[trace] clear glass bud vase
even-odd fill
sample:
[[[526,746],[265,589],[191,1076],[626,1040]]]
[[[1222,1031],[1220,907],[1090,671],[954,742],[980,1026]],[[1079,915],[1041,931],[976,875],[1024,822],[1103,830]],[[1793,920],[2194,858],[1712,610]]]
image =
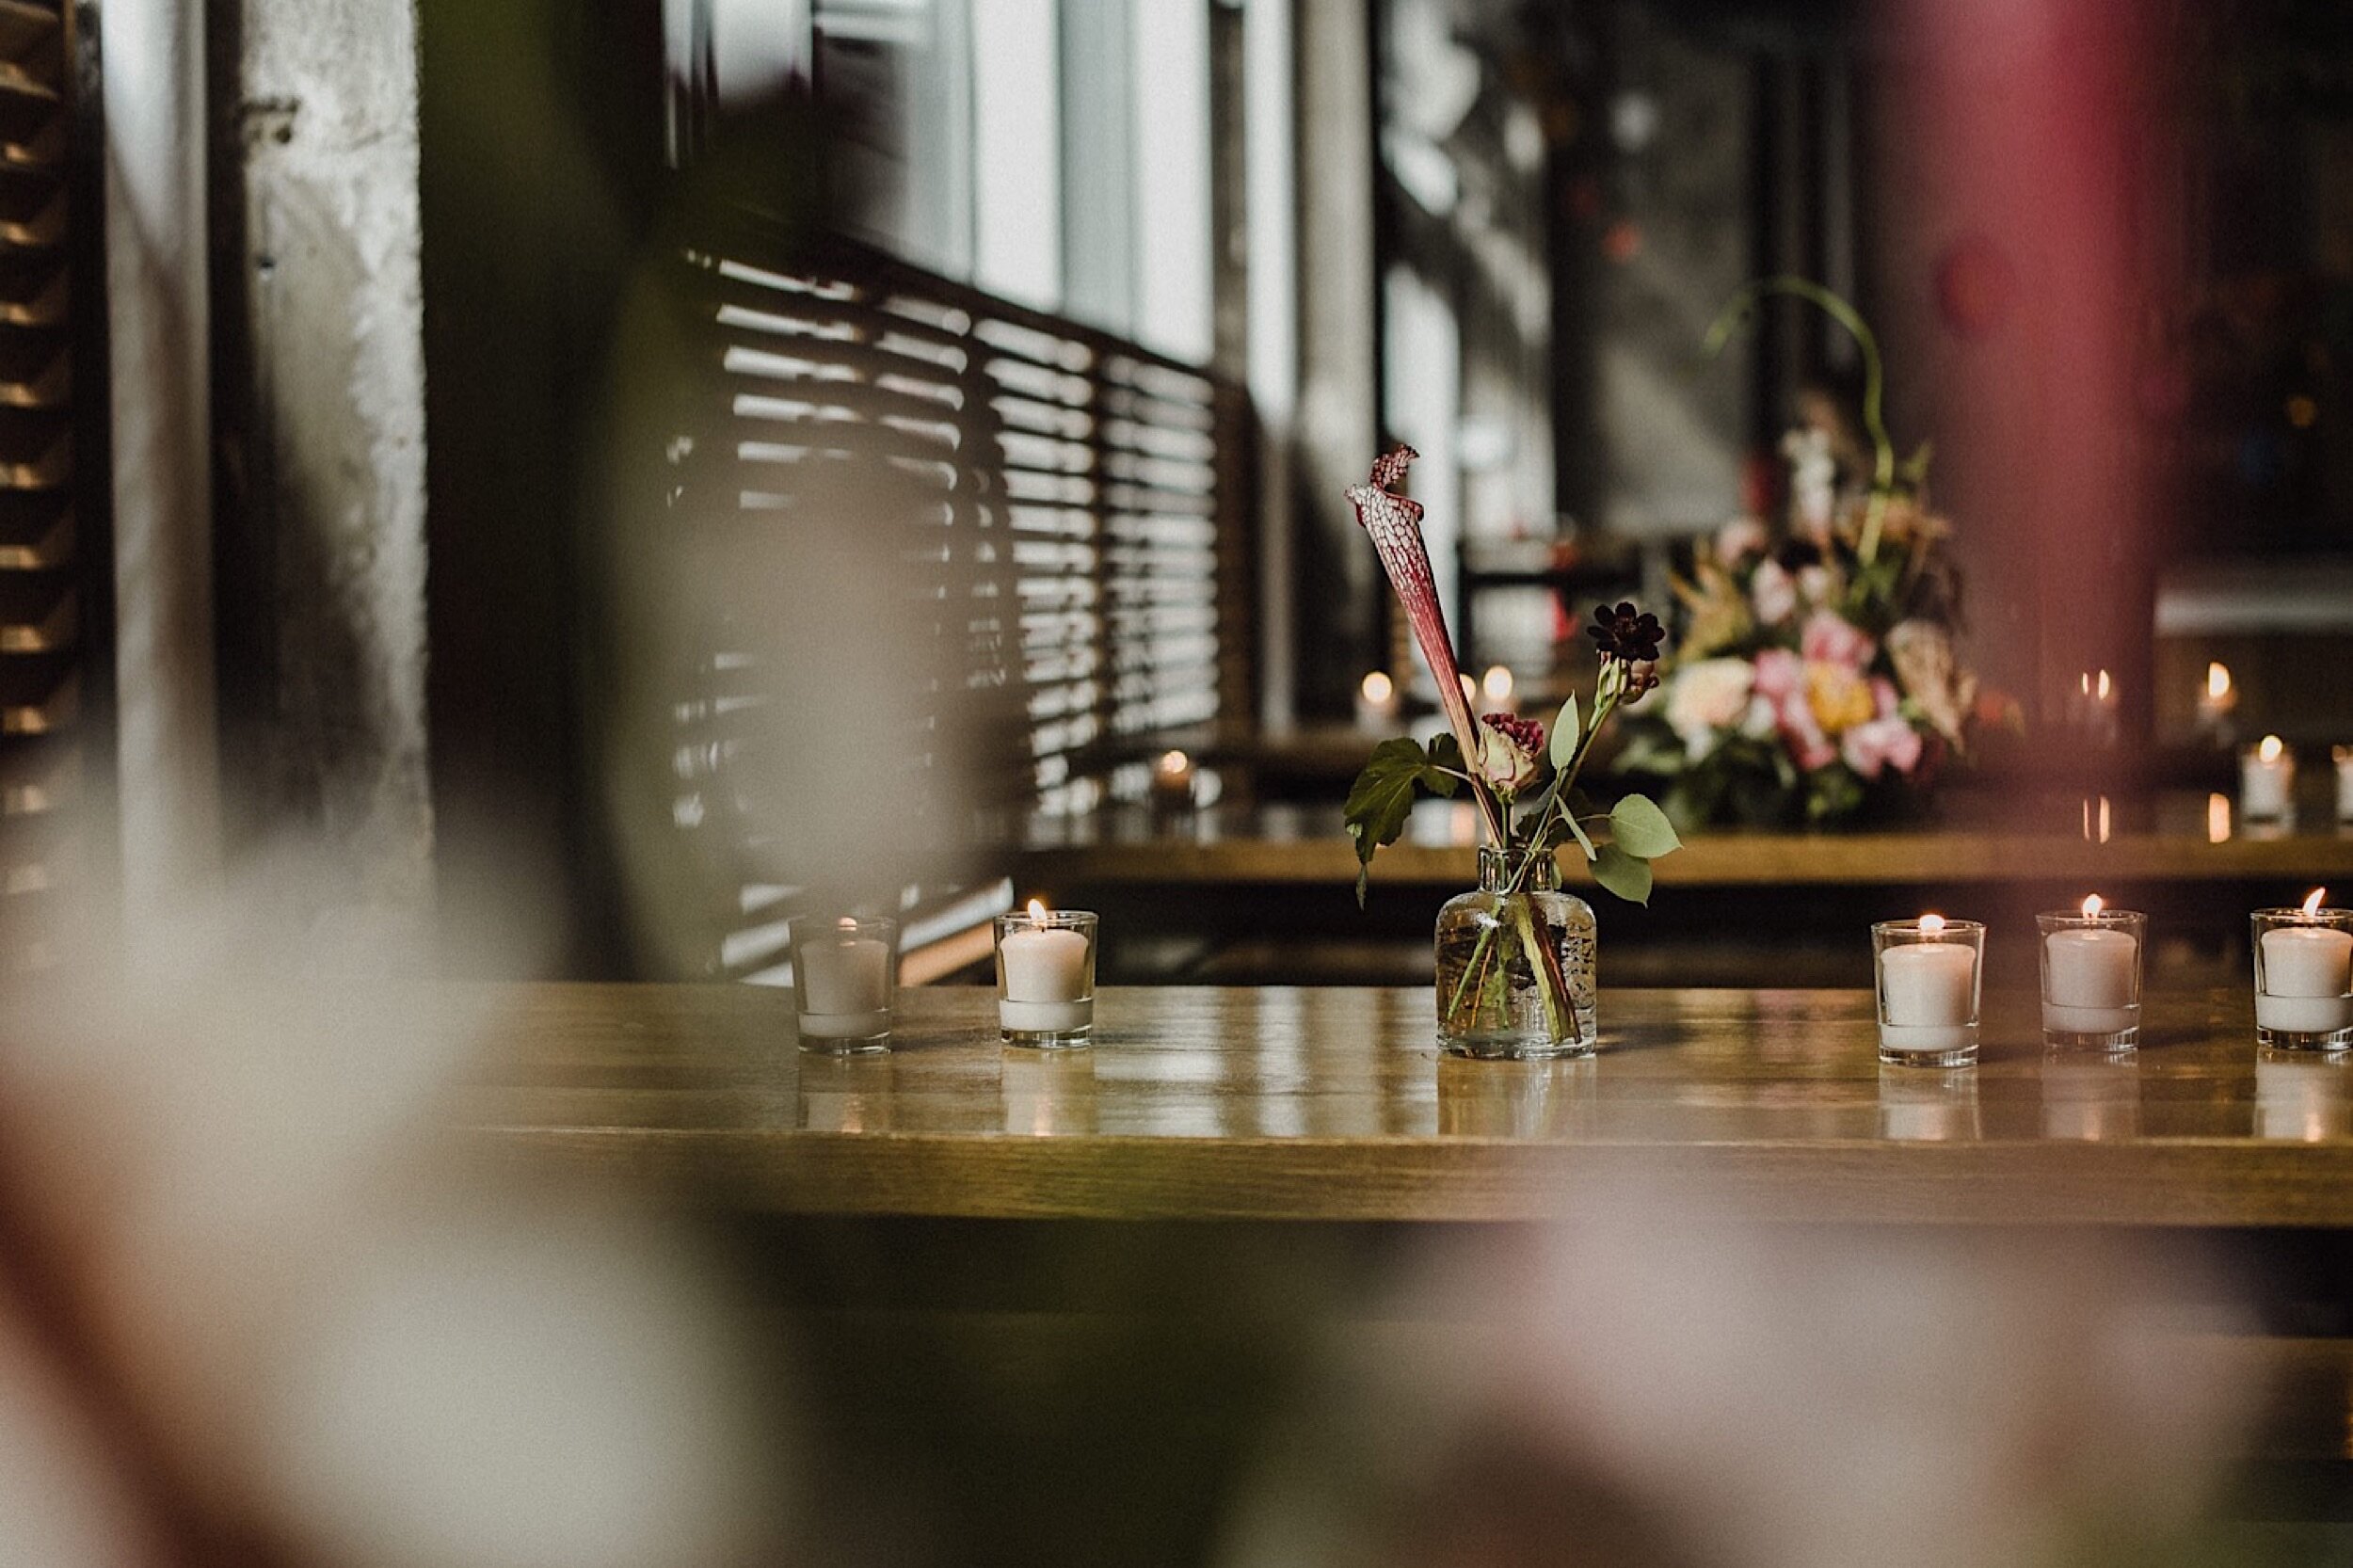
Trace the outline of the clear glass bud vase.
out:
[[[1487,846],[1479,852],[1480,888],[1450,900],[1439,913],[1435,934],[1438,1044],[1449,1052],[1466,1056],[1514,1059],[1579,1056],[1593,1052],[1597,1040],[1596,922],[1585,901],[1560,891],[1558,863],[1551,855],[1538,856],[1513,888],[1513,866],[1503,850]]]

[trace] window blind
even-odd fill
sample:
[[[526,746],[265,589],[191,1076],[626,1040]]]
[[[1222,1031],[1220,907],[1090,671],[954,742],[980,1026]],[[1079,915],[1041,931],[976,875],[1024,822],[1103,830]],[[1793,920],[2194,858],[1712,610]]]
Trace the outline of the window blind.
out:
[[[935,803],[947,840],[967,839],[976,814],[1080,813],[1144,783],[1144,760],[1167,738],[1243,712],[1248,679],[1243,476],[1233,467],[1247,409],[1236,388],[1128,342],[1000,300],[849,241],[828,241],[818,257],[784,265],[755,226],[724,241],[682,248],[676,257],[692,373],[665,451],[673,518],[792,520],[792,502],[827,468],[867,472],[909,520],[909,591],[924,604],[941,678],[925,696],[937,756],[959,760],[957,799]],[[762,845],[744,805],[760,782],[738,777],[730,712],[760,699],[760,673],[716,642],[702,654],[678,704],[672,821],[712,875],[725,916],[713,968],[733,975],[773,974],[798,896],[790,845]],[[907,889],[910,925],[943,908],[971,908],[970,884]]]
[[[56,0],[0,0],[0,972],[38,966],[51,956],[42,936],[57,924],[46,916],[73,883],[82,850],[73,811],[88,748],[84,712],[90,632],[88,584],[93,561],[74,496],[74,217],[71,61],[74,56],[68,20]]]

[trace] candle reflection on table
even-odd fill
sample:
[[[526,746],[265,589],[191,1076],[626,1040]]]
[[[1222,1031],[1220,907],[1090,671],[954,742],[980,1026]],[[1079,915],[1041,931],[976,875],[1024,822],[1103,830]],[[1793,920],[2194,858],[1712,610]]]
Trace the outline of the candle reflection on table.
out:
[[[1879,1079],[1879,1131],[1881,1138],[1899,1141],[1976,1141],[1983,1136],[1977,1071],[1968,1068],[1946,1070],[1882,1065]]]
[[[892,1123],[893,1059],[887,1053],[858,1055],[805,1055],[800,1059],[796,1096],[797,1127],[809,1131],[856,1133],[890,1130]]]
[[[1027,1137],[1093,1133],[1097,1129],[1096,1059],[1092,1051],[1079,1050],[1036,1052],[1009,1048],[1000,1060],[1000,1088],[1004,1131]]]
[[[2041,1129],[2044,1136],[2058,1139],[2099,1141],[2137,1137],[2141,1128],[2139,1067],[2135,1061],[2087,1060],[2075,1054],[2055,1054],[2045,1059],[2041,1072]]]
[[[1435,1064],[1439,1136],[1561,1140],[1592,1137],[1597,1128],[1597,1062],[1590,1056],[1582,1059],[1513,1062],[1442,1057]]]
[[[2344,1058],[2316,1058],[2309,1051],[2265,1049],[2259,1051],[2255,1068],[2255,1137],[2274,1141],[2316,1142],[2353,1136],[2353,1094],[2348,1094],[2348,1064]]]

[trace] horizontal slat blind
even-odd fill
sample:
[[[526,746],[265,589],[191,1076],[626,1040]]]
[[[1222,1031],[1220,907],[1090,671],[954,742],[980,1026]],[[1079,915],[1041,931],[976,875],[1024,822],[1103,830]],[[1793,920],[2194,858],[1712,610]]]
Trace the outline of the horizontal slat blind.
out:
[[[852,472],[908,520],[909,593],[938,610],[927,628],[943,678],[929,696],[936,754],[964,760],[954,801],[936,802],[945,840],[962,839],[976,811],[1084,812],[1139,775],[1156,736],[1216,722],[1242,676],[1243,624],[1222,596],[1237,574],[1241,498],[1220,432],[1240,427],[1241,395],[1210,377],[1096,331],[1008,305],[858,246],[829,245],[819,265],[780,266],[756,232],[678,255],[690,345],[684,407],[667,446],[671,515],[797,527],[796,498]],[[799,906],[791,846],[762,843],[752,801],[761,781],[736,777],[732,713],[762,698],[758,664],[712,646],[680,700],[674,817],[726,907],[717,970],[756,975],[781,957],[783,920]],[[910,888],[910,908],[968,899],[963,888]]]
[[[70,287],[68,48],[64,16],[51,0],[0,0],[0,971],[40,964],[47,954],[48,911],[66,891],[81,857],[72,812],[84,769],[83,703],[87,623],[84,575],[88,564],[73,504],[72,379],[73,339]]]

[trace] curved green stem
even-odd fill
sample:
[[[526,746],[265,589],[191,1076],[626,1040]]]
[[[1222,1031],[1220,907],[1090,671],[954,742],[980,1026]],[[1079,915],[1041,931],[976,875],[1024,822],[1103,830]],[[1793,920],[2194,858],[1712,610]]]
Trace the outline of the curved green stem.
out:
[[[1875,450],[1875,472],[1863,532],[1856,552],[1866,568],[1874,561],[1896,473],[1896,454],[1883,424],[1884,383],[1881,360],[1875,335],[1860,313],[1840,295],[1812,280],[1788,274],[1754,280],[1737,292],[1709,328],[1704,344],[1710,358],[1720,354],[1733,332],[1768,295],[1792,295],[1816,306],[1841,325],[1856,341],[1865,363],[1865,378],[1862,413]]]

